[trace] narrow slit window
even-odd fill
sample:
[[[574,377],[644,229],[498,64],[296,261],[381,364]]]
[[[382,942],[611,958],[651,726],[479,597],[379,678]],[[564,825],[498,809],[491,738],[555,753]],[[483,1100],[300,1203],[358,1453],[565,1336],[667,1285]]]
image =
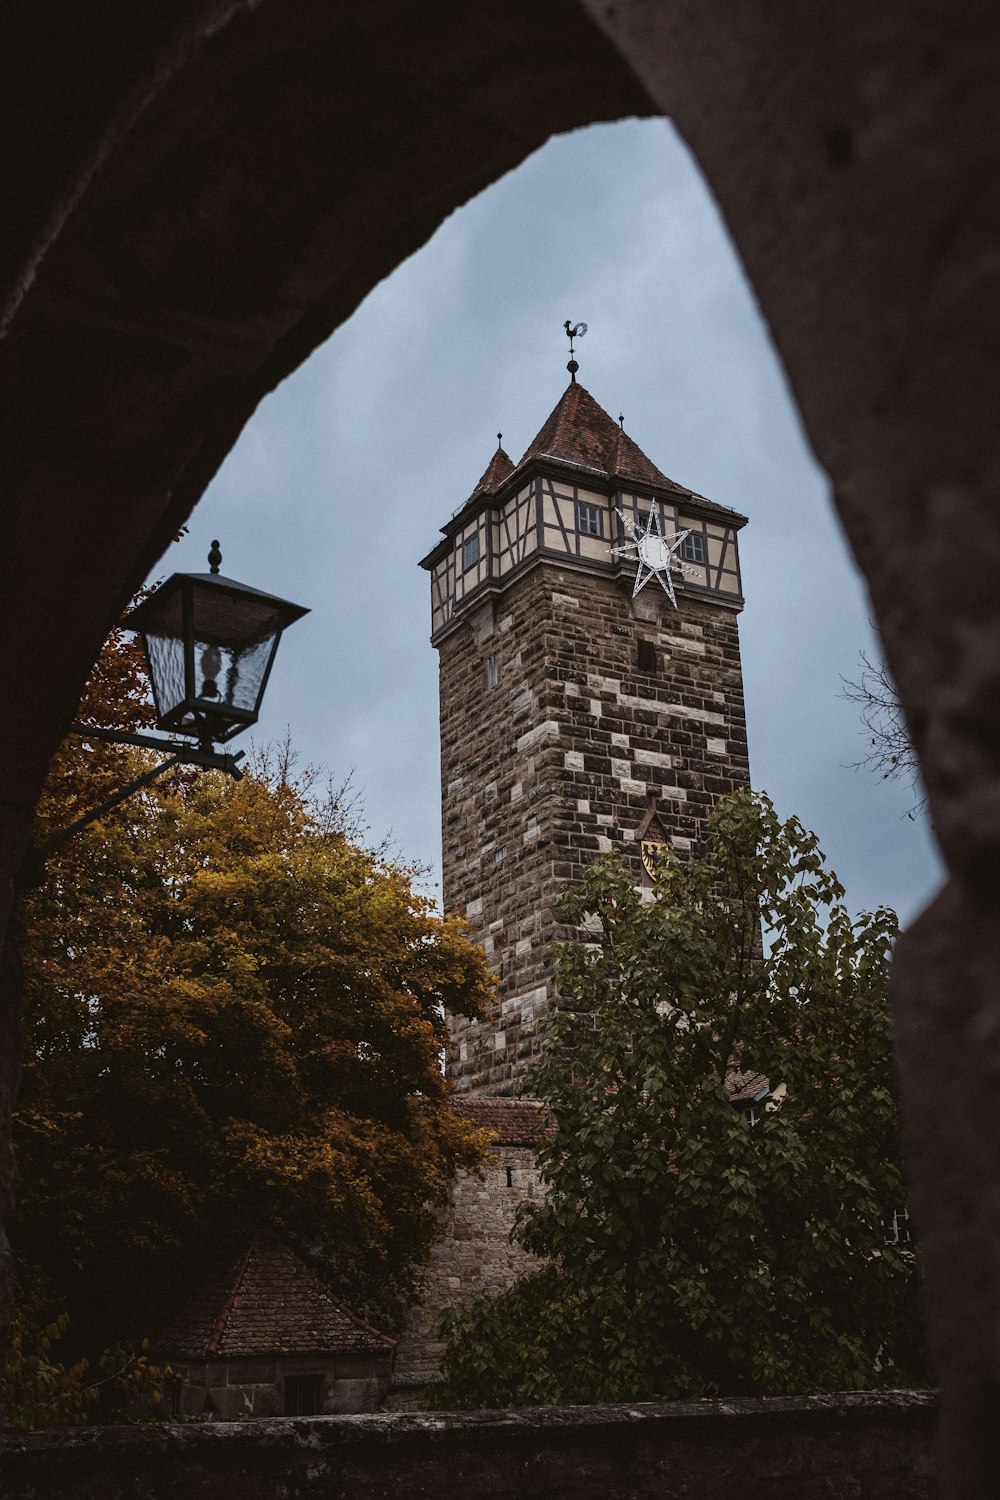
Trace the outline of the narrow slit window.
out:
[[[498,687],[499,677],[498,663],[496,655],[490,655],[487,660],[487,685],[489,689],[494,689]]]
[[[580,534],[601,538],[603,533],[602,507],[590,503],[576,502],[576,519],[577,529]]]
[[[473,567],[479,561],[480,553],[479,531],[466,538],[463,545],[463,569],[467,570]]]
[[[658,668],[656,646],[651,640],[639,639],[637,643],[637,667],[639,671],[648,674],[655,674]]]
[[[505,1169],[506,1175],[506,1186],[509,1188],[513,1187],[513,1175],[511,1166],[507,1165]]]

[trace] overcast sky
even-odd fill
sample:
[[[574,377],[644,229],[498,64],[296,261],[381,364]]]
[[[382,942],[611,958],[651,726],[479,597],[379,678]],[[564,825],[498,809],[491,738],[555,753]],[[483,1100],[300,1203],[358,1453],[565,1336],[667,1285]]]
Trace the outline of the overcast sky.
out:
[[[578,349],[579,380],[669,477],[751,518],[740,539],[746,605],[741,628],[753,784],[816,831],[856,910],[888,902],[910,919],[934,891],[940,872],[926,820],[905,817],[914,795],[850,767],[866,749],[855,706],[842,698],[841,676],[858,677],[858,651],[872,649],[868,602],[829,504],[828,483],[809,450],[767,331],[709,193],[675,131],[661,120],[589,127],[557,139],[449,219],[426,246],[373,291],[352,318],[260,407],[192,518],[190,535],[172,549],[158,571],[203,570],[209,541],[221,537],[226,574],[310,606],[312,613],[288,631],[277,659],[256,737],[281,739],[287,725],[303,758],[357,778],[374,840],[390,832],[403,857],[440,869],[437,667],[429,636],[429,580],[418,564],[455,508],[468,497],[503,432],[504,446],[516,463],[560,396],[567,379],[564,319],[589,323]]]

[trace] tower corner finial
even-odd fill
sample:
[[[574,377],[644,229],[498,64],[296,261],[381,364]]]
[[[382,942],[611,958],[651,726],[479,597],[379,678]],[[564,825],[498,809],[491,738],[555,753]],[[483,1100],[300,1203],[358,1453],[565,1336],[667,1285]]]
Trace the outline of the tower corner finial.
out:
[[[564,322],[565,331],[570,343],[570,359],[567,365],[571,378],[571,383],[576,383],[576,374],[580,366],[574,356],[573,341],[586,335],[588,324],[581,322],[573,326],[569,319]]]
[[[498,446],[498,450],[502,448],[502,432],[498,431],[497,436]]]
[[[620,413],[619,417],[619,421],[620,429],[624,432],[624,416]]]
[[[212,541],[208,559],[210,570],[213,575],[218,575],[222,559],[219,541],[217,539]]]

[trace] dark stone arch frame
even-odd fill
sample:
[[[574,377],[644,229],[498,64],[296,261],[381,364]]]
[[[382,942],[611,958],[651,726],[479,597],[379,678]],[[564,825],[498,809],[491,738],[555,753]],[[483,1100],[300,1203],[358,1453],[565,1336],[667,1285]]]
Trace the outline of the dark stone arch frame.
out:
[[[51,4],[5,22],[4,142],[12,196],[1,263],[5,497],[0,546],[0,653],[6,722],[0,776],[0,921],[6,921],[37,790],[95,651],[125,600],[198,497],[258,400],[348,315],[370,286],[431,233],[445,214],[562,128],[630,113],[670,112],[689,141],[720,203],[775,337],[814,449],[834,480],[839,511],[862,569],[918,748],[951,883],[900,945],[894,990],[914,1205],[921,1230],[932,1334],[946,1397],[941,1467],[955,1496],[993,1493],[1000,1463],[988,1440],[1000,1377],[1000,1183],[998,1177],[1000,790],[1000,528],[996,519],[998,326],[998,28],[991,6],[838,1],[819,14],[785,0],[618,0],[476,7],[388,0],[352,12],[312,0],[180,0],[170,14],[109,0],[100,37],[89,32],[93,12]],[[12,1025],[18,951],[9,941],[1,968],[6,998],[0,1029],[8,1097],[16,1071]],[[981,563],[972,576],[947,544],[959,526]]]

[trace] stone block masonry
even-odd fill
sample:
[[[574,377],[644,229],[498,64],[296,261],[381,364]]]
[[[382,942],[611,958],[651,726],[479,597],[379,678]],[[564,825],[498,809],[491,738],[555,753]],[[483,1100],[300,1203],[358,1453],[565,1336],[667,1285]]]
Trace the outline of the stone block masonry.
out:
[[[676,610],[653,582],[632,606],[631,582],[545,562],[526,573],[455,628],[439,643],[445,904],[465,915],[500,979],[496,1011],[486,1024],[453,1019],[447,1068],[462,1092],[507,1095],[517,1092],[519,1072],[539,1047],[539,1019],[555,1001],[552,976],[553,943],[571,935],[553,910],[560,890],[579,881],[598,853],[618,848],[640,874],[637,829],[651,806],[676,850],[697,854],[716,798],[750,781],[736,609],[680,590]]]
[[[392,1409],[405,1410],[421,1407],[428,1387],[438,1378],[443,1347],[438,1333],[441,1309],[480,1291],[498,1294],[539,1263],[510,1238],[518,1203],[542,1196],[543,1190],[535,1163],[534,1146],[542,1115],[538,1102],[503,1098],[464,1097],[455,1100],[455,1109],[478,1126],[492,1132],[494,1157],[476,1174],[460,1172],[452,1184],[440,1242],[434,1247],[430,1264],[422,1274],[417,1303],[410,1310],[396,1345],[391,1386],[385,1403]]]

